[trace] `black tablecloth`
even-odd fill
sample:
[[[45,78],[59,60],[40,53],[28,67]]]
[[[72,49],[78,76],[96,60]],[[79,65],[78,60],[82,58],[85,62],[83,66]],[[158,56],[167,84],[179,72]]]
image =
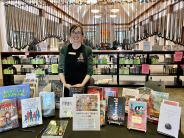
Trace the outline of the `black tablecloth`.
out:
[[[123,138],[121,137],[128,138],[162,138],[167,137],[167,136],[160,134],[157,133],[157,124],[156,124],[149,122],[147,124],[147,131],[146,133],[144,132],[132,130],[129,131],[127,128],[127,115],[125,118],[125,124],[124,126],[120,126],[116,124],[110,124],[110,126],[107,122],[105,126],[102,126],[100,131],[72,131],[72,119],[64,119],[69,121],[68,124],[67,128],[64,135],[64,138]],[[25,128],[29,130],[33,130],[37,131],[35,133],[31,132],[27,132],[19,131],[20,128],[22,128],[22,122],[23,121],[19,120],[19,128],[15,129],[0,133],[0,138],[35,138],[37,135],[41,130],[45,126],[49,124],[50,120],[55,120],[59,119],[59,110],[56,110],[56,117],[44,118],[43,119],[43,124],[41,125],[29,128]],[[184,134],[179,131],[179,138],[184,138]],[[37,138],[41,138],[42,133],[41,135]]]

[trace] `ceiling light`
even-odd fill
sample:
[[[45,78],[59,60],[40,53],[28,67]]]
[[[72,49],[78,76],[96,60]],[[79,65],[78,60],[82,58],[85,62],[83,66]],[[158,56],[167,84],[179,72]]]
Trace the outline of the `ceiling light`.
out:
[[[101,15],[95,15],[94,18],[101,18]]]
[[[114,12],[119,12],[119,9],[112,9],[109,11]]]
[[[96,4],[97,2],[97,0],[87,0],[87,4]]]
[[[117,15],[110,15],[111,18],[113,18],[117,17]]]
[[[101,10],[96,9],[92,9],[91,12],[93,13],[97,13]]]

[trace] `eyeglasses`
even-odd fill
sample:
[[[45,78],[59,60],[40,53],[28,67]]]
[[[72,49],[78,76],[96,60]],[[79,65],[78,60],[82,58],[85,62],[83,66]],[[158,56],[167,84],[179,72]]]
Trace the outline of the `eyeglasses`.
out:
[[[78,32],[73,31],[72,34],[73,35],[81,35],[82,33],[78,31]]]

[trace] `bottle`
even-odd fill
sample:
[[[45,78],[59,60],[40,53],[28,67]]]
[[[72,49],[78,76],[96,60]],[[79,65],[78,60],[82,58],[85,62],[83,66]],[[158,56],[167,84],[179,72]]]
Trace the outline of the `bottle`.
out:
[[[163,73],[166,73],[166,66],[164,64],[163,69]]]

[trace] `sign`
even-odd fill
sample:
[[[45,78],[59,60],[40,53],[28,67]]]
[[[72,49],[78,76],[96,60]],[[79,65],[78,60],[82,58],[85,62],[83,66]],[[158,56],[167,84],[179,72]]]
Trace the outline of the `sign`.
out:
[[[43,42],[39,45],[41,45],[41,51],[47,51],[47,43]]]
[[[52,64],[52,73],[58,73],[58,64]]]
[[[150,42],[143,42],[143,51],[150,51]]]
[[[148,64],[142,64],[142,74],[149,74],[149,69],[150,65]]]
[[[161,103],[159,119],[158,124],[157,131],[162,134],[172,136],[176,138],[178,138],[180,122],[181,114],[181,107],[180,107],[169,105],[162,103]]]
[[[181,61],[181,60],[183,56],[183,51],[175,51],[175,56],[174,61]]]
[[[29,56],[29,52],[25,52],[25,55],[28,56]]]
[[[73,106],[72,104],[73,110],[73,131],[100,131],[100,95],[98,94],[74,94],[73,97]]]
[[[36,78],[36,74],[34,73],[26,73],[26,78],[29,79]]]

